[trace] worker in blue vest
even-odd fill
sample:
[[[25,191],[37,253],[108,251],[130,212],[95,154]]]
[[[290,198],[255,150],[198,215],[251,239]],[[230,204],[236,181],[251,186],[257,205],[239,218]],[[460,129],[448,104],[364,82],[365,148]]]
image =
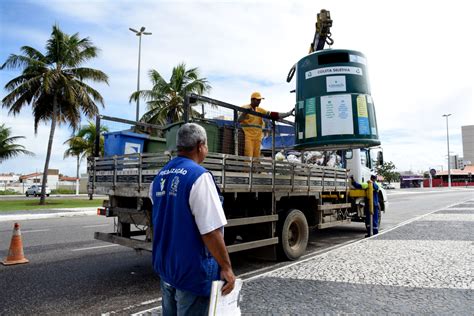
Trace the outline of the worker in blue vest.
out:
[[[206,132],[203,127],[193,123],[186,123],[177,132],[177,143],[178,156],[166,164],[155,177],[150,189],[150,198],[153,204],[153,246],[152,261],[155,272],[160,276],[162,293],[162,315],[208,315],[209,299],[212,281],[221,279],[226,282],[222,290],[223,295],[230,293],[234,289],[235,277],[223,237],[223,227],[227,223],[217,187],[211,174],[199,164],[203,162],[208,153]]]
[[[376,181],[376,175],[371,175],[370,180],[365,183],[360,184],[354,180],[353,176],[350,177],[353,186],[358,189],[364,189],[364,190],[368,188],[368,183],[372,181],[373,187],[373,205],[374,203],[373,212],[373,233],[374,235],[378,234],[379,212],[379,204],[378,197],[379,185]],[[370,237],[370,211],[368,203],[367,204],[367,200],[364,207],[365,215],[365,223],[367,231],[367,235],[365,237]]]

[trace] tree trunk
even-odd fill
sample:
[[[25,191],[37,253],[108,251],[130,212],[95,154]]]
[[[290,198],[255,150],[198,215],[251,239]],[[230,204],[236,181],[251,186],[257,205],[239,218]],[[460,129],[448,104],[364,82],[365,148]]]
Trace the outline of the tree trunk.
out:
[[[79,176],[80,162],[80,157],[78,154],[77,159],[77,164],[76,181],[76,195],[79,195],[79,178],[80,174]]]
[[[53,99],[53,112],[51,121],[51,125],[50,134],[49,138],[47,151],[46,158],[43,175],[42,189],[41,192],[40,205],[45,205],[45,190],[47,183],[47,176],[49,165],[51,155],[52,147],[54,136],[56,125],[57,100],[55,96]]]

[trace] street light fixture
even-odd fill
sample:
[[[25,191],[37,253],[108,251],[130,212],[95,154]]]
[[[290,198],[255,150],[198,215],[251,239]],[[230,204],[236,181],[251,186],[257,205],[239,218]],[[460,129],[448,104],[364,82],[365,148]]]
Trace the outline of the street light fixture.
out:
[[[448,187],[451,188],[451,177],[450,158],[449,141],[449,134],[448,121],[448,117],[452,115],[453,114],[443,114],[442,116],[446,118],[447,139],[448,160]]]
[[[140,91],[140,70],[141,50],[141,39],[142,35],[152,35],[152,33],[150,32],[145,32],[145,28],[146,27],[142,26],[139,31],[136,30],[132,28],[129,28],[129,30],[135,33],[139,38],[139,44],[138,63],[138,67],[137,86],[137,92]],[[138,123],[139,119],[139,97],[137,97],[136,112],[136,120]]]

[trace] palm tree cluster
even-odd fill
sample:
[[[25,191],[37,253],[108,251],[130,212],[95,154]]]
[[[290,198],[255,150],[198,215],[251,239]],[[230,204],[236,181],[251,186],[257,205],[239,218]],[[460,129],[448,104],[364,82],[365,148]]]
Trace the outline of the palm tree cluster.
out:
[[[56,125],[67,123],[74,129],[78,129],[81,118],[81,113],[90,119],[99,113],[97,103],[104,104],[101,94],[83,81],[88,80],[108,83],[108,78],[106,74],[99,70],[80,66],[98,55],[98,50],[88,38],[80,38],[78,33],[71,35],[65,34],[55,24],[52,31],[50,39],[47,41],[45,54],[30,46],[22,46],[20,55],[11,54],[0,69],[21,69],[22,73],[4,86],[9,93],[2,99],[2,106],[9,109],[9,114],[17,115],[27,104],[32,106],[34,121],[34,128],[36,134],[39,122],[51,122],[51,126],[43,175],[43,186],[40,204],[44,204],[45,190],[47,175]]]
[[[153,86],[151,90],[141,90],[132,94],[130,98],[130,102],[135,101],[139,98],[144,99],[147,104],[147,112],[142,116],[141,121],[153,124],[164,125],[172,123],[181,120],[184,112],[184,101],[187,94],[194,93],[201,95],[209,92],[212,88],[206,78],[200,78],[199,70],[196,68],[186,69],[185,63],[181,63],[173,68],[169,83],[164,79],[158,71],[153,69],[149,71],[149,77]]]
[[[31,105],[34,118],[34,129],[36,134],[40,121],[51,124],[42,182],[43,186],[40,203],[45,204],[45,188],[56,125],[67,124],[75,131],[80,127],[81,114],[90,119],[99,114],[97,103],[104,106],[103,99],[99,92],[84,82],[87,81],[108,83],[108,76],[99,70],[81,66],[98,55],[98,50],[88,38],[80,38],[78,32],[72,35],[64,34],[56,24],[46,45],[45,53],[29,46],[21,46],[21,54],[11,54],[0,69],[19,69],[22,73],[8,82],[5,86],[8,94],[2,99],[2,107],[9,109],[9,114],[18,115],[24,107]],[[149,76],[153,86],[151,90],[143,90],[133,93],[130,98],[130,103],[142,97],[147,103],[147,111],[140,120],[162,126],[181,120],[184,112],[184,101],[187,94],[194,93],[201,95],[210,91],[211,87],[206,78],[200,78],[198,68],[186,69],[186,64],[182,63],[173,68],[171,77],[168,83],[156,70],[149,70]],[[90,123],[65,142],[69,145],[64,157],[73,156],[77,157],[77,173],[79,168],[80,160],[94,153],[95,125]],[[13,142],[21,136],[9,137],[9,130],[2,125],[0,139],[2,160],[20,154],[32,154],[19,145]],[[100,143],[103,149],[103,138]],[[107,130],[101,129],[101,133]]]
[[[33,153],[25,149],[25,147],[16,143],[19,139],[26,138],[23,136],[11,136],[11,129],[6,127],[5,124],[0,124],[0,163],[8,159],[13,158],[21,154],[33,156]]]

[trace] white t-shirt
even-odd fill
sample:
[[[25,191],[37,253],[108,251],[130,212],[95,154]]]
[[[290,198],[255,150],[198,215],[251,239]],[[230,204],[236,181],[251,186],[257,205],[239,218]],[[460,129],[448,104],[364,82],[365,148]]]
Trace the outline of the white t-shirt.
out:
[[[227,224],[227,222],[221,202],[211,174],[207,172],[205,172],[196,180],[191,189],[189,199],[189,204],[196,223],[201,235],[203,235],[208,233]],[[153,183],[150,186],[150,190],[149,195],[152,202],[153,203],[152,193]]]

